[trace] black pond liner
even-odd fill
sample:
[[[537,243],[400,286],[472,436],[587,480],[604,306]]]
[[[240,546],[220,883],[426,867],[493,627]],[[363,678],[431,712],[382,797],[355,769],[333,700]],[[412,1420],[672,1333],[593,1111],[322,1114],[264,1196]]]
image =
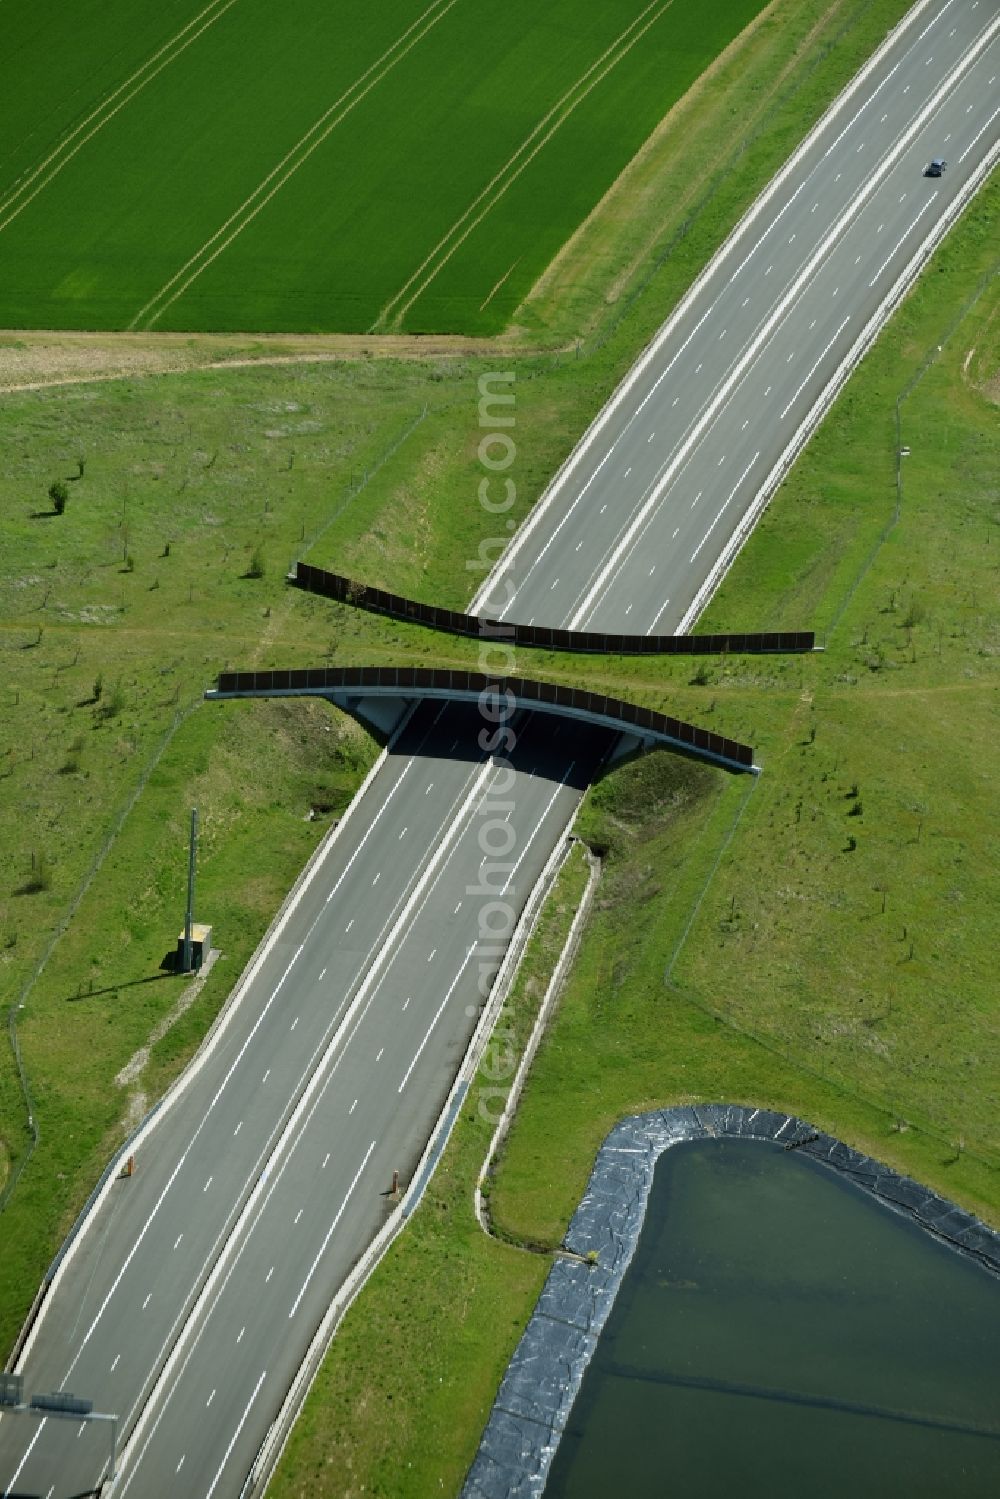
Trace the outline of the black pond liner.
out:
[[[832,1167],[1000,1278],[1000,1235],[936,1193],[793,1116],[735,1105],[701,1105],[667,1109],[625,1119],[609,1133],[599,1152],[587,1188],[566,1234],[565,1248],[582,1259],[596,1251],[596,1265],[560,1257],[554,1263],[526,1329],[508,1367],[462,1491],[462,1499],[537,1499],[543,1492],[550,1465],[588,1365],[638,1241],[657,1160],[667,1148],[683,1142],[726,1137],[777,1142],[791,1146]]]

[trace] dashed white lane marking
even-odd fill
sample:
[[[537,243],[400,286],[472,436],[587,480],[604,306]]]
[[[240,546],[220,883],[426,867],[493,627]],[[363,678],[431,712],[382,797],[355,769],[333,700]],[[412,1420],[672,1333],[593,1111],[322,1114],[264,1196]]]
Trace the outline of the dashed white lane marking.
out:
[[[937,189],[925,202],[921,208],[878,269],[869,284],[873,288],[886,268],[924,213],[931,207],[939,193]]]
[[[405,1011],[410,1003],[411,1001],[411,996],[408,996],[404,1002],[402,1006],[402,1010]]]
[[[381,876],[381,871],[378,871],[375,875],[372,882],[373,887],[377,884]]]
[[[575,549],[577,552],[582,548],[583,542],[581,541],[577,543],[577,545]]]
[[[208,1192],[214,1178],[211,1174],[206,1181],[203,1188],[203,1194]]]
[[[796,237],[794,232],[790,237],[788,241],[789,244],[793,243]]]
[[[215,1397],[216,1391],[214,1387],[206,1401],[206,1408],[210,1407],[211,1404]]]
[[[293,1226],[298,1224],[302,1217],[305,1210],[300,1208],[297,1213],[293,1222]]]
[[[241,1119],[238,1123],[233,1133],[235,1137],[239,1132],[242,1127],[243,1122]]]
[[[376,1063],[380,1061],[382,1056],[384,1053],[384,1047],[382,1047],[377,1054],[375,1059]]]
[[[602,514],[606,511],[607,505],[605,504],[600,507],[599,513]]]
[[[749,419],[746,419],[742,424],[741,430],[746,430],[749,424]]]
[[[290,1029],[292,1032],[296,1028],[299,1022],[300,1017],[296,1017],[291,1024]]]
[[[703,363],[699,362],[695,368],[695,374],[699,374],[703,367]]]
[[[647,444],[651,443],[654,439],[655,435],[655,432],[651,432],[647,438]]]
[[[860,255],[856,256],[854,264],[857,265],[860,263],[861,259],[861,255],[859,254]]]
[[[325,1157],[321,1167],[324,1170],[329,1161],[330,1157],[330,1153],[328,1152]]]
[[[769,265],[764,273],[765,277],[769,275],[773,269],[773,265]]]
[[[245,1325],[241,1328],[236,1341],[237,1345],[241,1342],[245,1333]]]
[[[461,908],[462,903],[460,900],[454,909],[453,914],[457,914]]]
[[[765,398],[769,395],[773,387],[770,384],[765,390],[764,394]]]
[[[725,328],[719,333],[718,340],[721,341],[725,336],[727,331]]]
[[[175,1242],[173,1247],[175,1251],[178,1247],[184,1236],[182,1231],[178,1236]]]
[[[433,787],[433,783],[429,783],[425,791],[425,795],[429,794]]]
[[[630,466],[625,469],[623,477],[627,478],[632,470]]]
[[[677,404],[679,404],[679,397],[675,397],[672,403],[672,407],[676,407]]]
[[[647,635],[652,635],[656,625],[665,610],[669,604],[669,598],[664,601],[653,620],[647,632]]]
[[[327,971],[327,967],[324,967],[321,972],[319,976],[319,982],[321,982],[325,976]]]
[[[791,399],[781,413],[779,418],[783,420],[833,345],[840,336],[850,318],[846,317],[826,345],[811,368],[797,388]]]
[[[271,1068],[268,1068],[263,1075],[262,1080],[262,1084],[266,1082],[271,1072]]]
[[[699,501],[703,493],[703,490],[699,490],[695,496],[691,503],[691,510],[695,507]]]
[[[407,834],[408,828],[404,827],[399,835],[399,842]],[[458,741],[456,740],[452,748],[454,749],[457,745]]]
[[[289,1313],[289,1320],[294,1316],[319,1263],[337,1226],[358,1181],[368,1162],[377,1142],[373,1139],[359,1167],[315,1257]]]
[[[431,962],[436,954],[437,949],[435,947],[429,955],[427,961],[429,963]]]
[[[354,924],[355,920],[354,918],[351,918],[347,925],[345,929],[345,935],[349,933]]]
[[[680,527],[676,527],[673,533],[672,539],[676,539],[679,534]],[[652,574],[652,568],[651,571]]]
[[[832,293],[832,297],[836,297],[839,292],[839,286],[834,289]]]
[[[884,113],[880,119],[880,123],[884,123],[888,118],[888,114]]]
[[[229,1463],[231,1453],[242,1431],[252,1406],[255,1401],[266,1376],[266,1369],[261,1374],[226,1449],[219,1467],[203,1499],[211,1499]]]
[[[631,611],[633,606],[630,602],[625,611],[625,614],[628,615]]]
[[[811,331],[815,328],[817,319],[816,321],[815,317],[809,324],[809,330]]]
[[[182,1455],[179,1461],[176,1466],[175,1473],[179,1473],[182,1467],[185,1460],[185,1455]]]
[[[910,89],[911,85],[907,84],[903,89],[904,94],[910,91]]]
[[[717,466],[722,466],[725,461],[725,456],[724,454],[720,456],[718,461]]]
[[[655,563],[649,570],[649,576],[652,576],[655,571]],[[676,531],[675,534],[676,536]]]
[[[698,554],[708,539],[755,462],[760,455],[758,450],[748,464],[715,517],[692,556],[692,562],[696,559]]]
[[[114,1372],[120,1360],[120,1354],[116,1354],[115,1358],[110,1367],[110,1372]]]
[[[787,356],[786,360],[786,364],[792,361],[794,357],[794,351],[791,351]]]
[[[269,1270],[265,1278],[265,1285],[269,1282],[273,1275],[274,1271],[273,1265]]]
[[[864,146],[864,142],[862,142],[858,145],[856,154],[863,150]]]
[[[834,181],[838,181],[841,179],[842,173],[838,172],[835,177]]]
[[[145,1310],[147,1307],[151,1299],[152,1293],[149,1293],[146,1297],[142,1305],[142,1309]]]
[[[77,1436],[80,1437],[87,1428],[87,1422],[82,1422],[78,1430]]]
[[[749,296],[746,296],[741,304],[741,308],[746,308],[749,304]]]
[[[550,591],[554,590],[557,587],[559,580],[557,577],[551,584]]]

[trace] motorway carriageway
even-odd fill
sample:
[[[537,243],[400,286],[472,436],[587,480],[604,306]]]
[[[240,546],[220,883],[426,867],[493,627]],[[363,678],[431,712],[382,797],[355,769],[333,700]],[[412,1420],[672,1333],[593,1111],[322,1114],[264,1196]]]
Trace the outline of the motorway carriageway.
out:
[[[115,1494],[237,1493],[332,1293],[387,1217],[393,1170],[406,1183],[445,1100],[480,1014],[480,961],[492,977],[502,944],[478,936],[478,915],[493,898],[519,910],[617,735],[519,713],[509,772],[478,749],[483,720],[476,705],[427,704],[420,706],[315,871],[212,1048],[167,1116],[136,1149],[136,1174],[111,1184],[95,1220],[70,1255],[23,1363],[28,1391],[76,1389],[122,1417],[123,1431],[130,1431],[153,1392],[155,1415],[137,1433]],[[0,1416],[0,1470],[7,1494],[68,1496],[95,1484],[107,1460],[108,1433],[101,1425]]]
[[[938,0],[915,17],[826,128],[814,136],[672,317],[582,440],[471,607],[479,613],[491,592],[503,619],[581,629],[671,634],[689,628],[799,447],[824,388],[835,390],[878,329],[901,275],[952,218],[969,187],[995,161],[1000,141],[1000,22],[996,0]],[[944,177],[930,180],[922,174],[932,156],[949,160]]]
[[[483,899],[465,894],[478,880],[477,811],[494,772],[475,748],[482,720],[473,708],[421,708],[326,851],[181,1096],[137,1147],[137,1176],[111,1185],[86,1233],[75,1243],[22,1362],[29,1391],[68,1387],[121,1414],[133,1436],[116,1494],[236,1494],[323,1310],[384,1217],[392,1169],[407,1177],[454,1077],[479,1011],[469,956]],[[795,431],[863,334],[864,323],[997,147],[997,0],[943,0],[920,6],[817,138],[806,145],[727,254],[699,283],[576,451],[501,565],[514,584],[510,617],[547,623],[661,631],[681,627],[721,573],[759,488],[795,447]],[[557,728],[535,716],[522,721],[512,802],[518,907],[563,831],[608,742],[566,723]],[[6,1493],[62,1499],[98,1481],[107,1438],[98,1426],[0,1416],[0,1481]],[[922,178],[925,160],[943,153],[951,162],[945,179]]]

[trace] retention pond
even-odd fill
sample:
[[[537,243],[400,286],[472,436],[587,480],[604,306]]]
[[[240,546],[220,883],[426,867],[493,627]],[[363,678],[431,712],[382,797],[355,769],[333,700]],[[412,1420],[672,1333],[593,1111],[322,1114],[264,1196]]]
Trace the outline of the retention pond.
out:
[[[793,1116],[741,1105],[702,1104],[662,1109],[619,1121],[603,1143],[564,1243],[504,1377],[463,1490],[463,1499],[650,1499],[677,1493],[821,1499],[997,1499],[1000,1494],[1000,1235],[930,1189]]]
[[[688,1490],[706,1494],[850,1496],[923,1495],[1000,1495],[1000,1288],[994,1277],[817,1160],[766,1141],[716,1138],[681,1144],[659,1157],[637,1247],[588,1366],[549,1471],[544,1499],[604,1499],[613,1492],[639,1497]]]

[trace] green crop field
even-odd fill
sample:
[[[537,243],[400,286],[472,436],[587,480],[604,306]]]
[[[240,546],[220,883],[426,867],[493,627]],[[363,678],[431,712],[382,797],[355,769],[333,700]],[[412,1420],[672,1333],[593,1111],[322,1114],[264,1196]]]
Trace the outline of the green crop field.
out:
[[[485,9],[469,0],[337,0],[225,0],[59,5],[53,0],[5,0],[0,68],[0,326],[114,329],[345,331],[398,328],[487,334],[503,327],[547,264],[618,176],[670,107],[762,8],[762,0],[609,0],[583,8],[571,0],[518,0]]]

